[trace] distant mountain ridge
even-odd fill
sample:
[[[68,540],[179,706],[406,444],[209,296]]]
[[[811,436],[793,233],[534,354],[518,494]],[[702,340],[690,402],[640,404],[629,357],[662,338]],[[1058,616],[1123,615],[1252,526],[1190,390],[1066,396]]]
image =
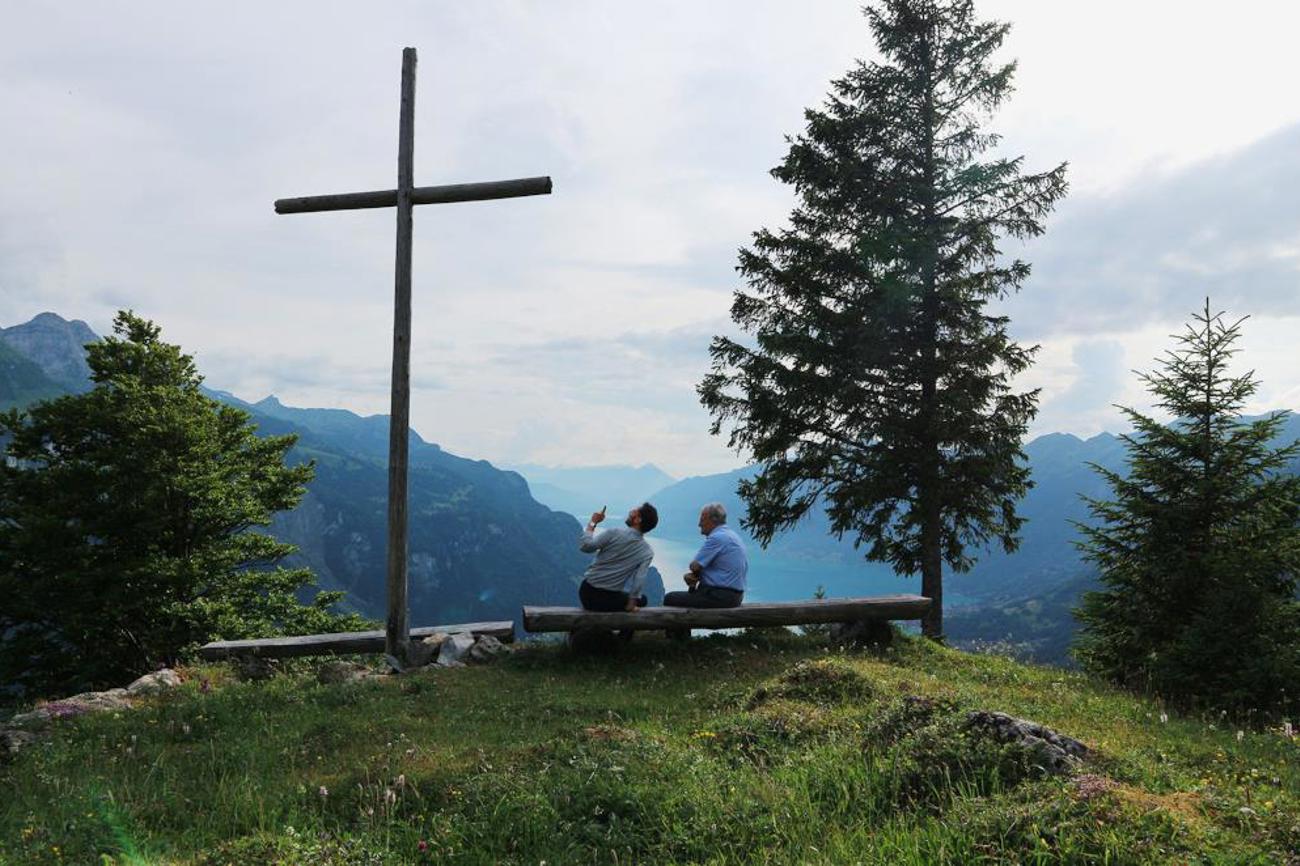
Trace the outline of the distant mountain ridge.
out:
[[[37,366],[48,379],[68,391],[77,393],[89,390],[90,370],[85,358],[84,347],[87,343],[97,342],[100,338],[83,320],[66,320],[54,313],[44,311],[28,322],[6,328],[0,328],[0,341]]]
[[[510,467],[525,477],[535,498],[552,508],[572,514],[582,522],[594,511],[604,506],[620,514],[648,499],[653,502],[652,495],[675,482],[673,477],[651,463],[638,466],[617,465],[569,468],[521,464]]]
[[[590,558],[577,553],[578,519],[604,504],[613,516],[648,497],[659,509],[661,522],[655,536],[691,549],[698,545],[697,515],[701,504],[721,500],[738,526],[745,510],[735,488],[754,468],[675,480],[654,465],[557,468],[522,465],[517,472],[450,454],[411,431],[411,600],[413,624],[432,624],[429,620],[517,618],[522,603],[573,604],[577,583]],[[1087,521],[1089,512],[1079,494],[1104,498],[1109,490],[1088,463],[1121,470],[1126,455],[1120,437],[1106,432],[1086,439],[1062,432],[1040,436],[1025,445],[1035,485],[1019,506],[1027,521],[1017,553],[985,552],[970,574],[946,576],[946,589],[972,603],[952,610],[948,624],[954,640],[1011,640],[1043,660],[1061,661],[1073,626],[1068,614],[1079,592],[1094,584],[1092,574],[1074,546],[1074,521]],[[349,604],[369,616],[383,617],[388,417],[359,415],[342,409],[293,409],[272,396],[251,404],[229,394],[212,392],[216,397],[248,411],[265,434],[293,432],[301,438],[290,459],[317,461],[317,477],[297,510],[277,516],[271,531],[301,548],[295,561],[313,568],[325,588],[347,589]],[[44,312],[30,323],[0,329],[0,408],[89,388],[80,342],[98,339],[87,325]],[[810,596],[824,575],[864,569],[862,553],[829,535],[825,517],[818,512],[776,539],[766,552],[751,544],[752,560],[790,570],[783,590],[792,598]],[[1289,416],[1280,440],[1300,439],[1300,416]],[[890,579],[888,591],[916,591],[919,579]],[[647,591],[656,602],[664,592],[660,574],[653,568]]]
[[[555,512],[531,498],[525,479],[482,460],[466,459],[446,452],[410,430],[410,608],[412,625],[518,618],[523,604],[575,604],[577,585],[591,558],[576,549],[581,527],[571,515]],[[214,397],[249,412],[262,434],[296,433],[300,438],[289,459],[316,461],[316,477],[298,508],[276,516],[271,532],[300,548],[289,564],[311,566],[323,588],[347,590],[346,604],[369,617],[383,618],[385,611],[388,416],[363,417],[342,409],[292,409],[272,397],[251,404],[225,392],[208,391]],[[88,389],[88,380],[68,381],[78,368],[73,359],[59,357],[59,352],[82,352],[81,345],[99,339],[87,326],[47,313],[32,321],[40,327],[15,326],[0,332],[0,345],[19,357],[16,369],[51,369],[65,378],[61,383],[45,377],[61,394]],[[39,350],[42,364],[26,358],[5,339],[13,331],[26,336],[21,345]],[[22,402],[3,377],[5,353],[0,352],[0,401]],[[646,590],[656,602],[664,590],[657,570],[651,573]],[[46,389],[32,399],[55,396]]]
[[[1074,544],[1078,536],[1075,522],[1086,523],[1091,517],[1084,497],[1108,499],[1110,488],[1090,464],[1121,472],[1128,457],[1121,437],[1107,432],[1084,439],[1064,432],[1041,435],[1025,445],[1034,486],[1019,504],[1019,513],[1026,518],[1019,549],[1011,555],[996,549],[982,552],[975,567],[966,574],[945,573],[945,589],[970,599],[967,606],[951,605],[945,620],[948,637],[963,646],[1004,642],[1031,659],[1059,664],[1068,662],[1067,651],[1076,626],[1070,614],[1080,594],[1096,586],[1096,575]],[[695,522],[699,507],[710,501],[722,501],[737,526],[746,510],[736,491],[739,480],[755,475],[753,466],[725,473],[684,479],[652,496],[661,513],[660,535],[675,541],[698,543]],[[795,528],[777,536],[766,551],[750,538],[751,571],[768,567],[791,569],[791,562],[820,564],[826,575],[835,574],[852,562],[870,570],[848,539],[839,541],[829,534],[826,516],[816,511]],[[1286,443],[1300,439],[1300,414],[1289,415],[1276,441]],[[818,566],[802,569],[808,576],[796,595],[811,595],[820,579]],[[919,578],[900,579],[896,592],[918,591]]]

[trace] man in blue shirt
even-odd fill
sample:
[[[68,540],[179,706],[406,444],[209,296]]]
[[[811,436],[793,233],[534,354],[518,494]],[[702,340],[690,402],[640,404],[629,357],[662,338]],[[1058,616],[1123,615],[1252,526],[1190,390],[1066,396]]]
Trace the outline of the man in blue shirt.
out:
[[[740,606],[747,586],[748,561],[744,546],[738,534],[726,525],[726,509],[719,503],[712,503],[702,508],[699,519],[699,530],[707,538],[683,577],[689,591],[678,591],[665,594],[664,605],[699,608],[723,608]]]

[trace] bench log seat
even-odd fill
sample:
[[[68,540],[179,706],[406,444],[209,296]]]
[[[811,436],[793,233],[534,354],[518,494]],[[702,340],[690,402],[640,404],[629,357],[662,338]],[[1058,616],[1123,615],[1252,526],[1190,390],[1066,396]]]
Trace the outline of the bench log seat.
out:
[[[707,629],[758,626],[781,626],[864,621],[916,620],[922,618],[931,606],[931,599],[913,594],[869,597],[817,599],[795,602],[746,603],[734,608],[707,609],[672,607],[645,607],[636,612],[595,612],[573,607],[524,606],[523,621],[525,630],[531,632],[577,631],[588,629],[623,630],[671,630],[701,628]]]
[[[255,656],[265,658],[279,658],[315,655],[381,653],[386,649],[385,630],[370,631],[209,642],[198,650],[200,657],[206,660],[216,660],[242,656]],[[510,621],[493,621],[414,628],[410,629],[410,639],[415,641],[438,632],[450,634],[468,632],[476,636],[490,635],[507,644],[514,641],[514,623]]]

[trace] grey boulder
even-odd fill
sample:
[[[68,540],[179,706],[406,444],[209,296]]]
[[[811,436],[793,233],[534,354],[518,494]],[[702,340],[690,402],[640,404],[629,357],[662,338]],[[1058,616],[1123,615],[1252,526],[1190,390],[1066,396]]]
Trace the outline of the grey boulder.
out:
[[[507,652],[508,648],[492,635],[480,635],[466,655],[466,661],[472,663],[486,663]]]
[[[1063,774],[1074,768],[1088,752],[1088,748],[1079,741],[1059,733],[1038,723],[995,711],[976,711],[969,714],[965,725],[969,728],[983,731],[1003,743],[1015,743],[1034,755],[1036,762],[1043,770],[1052,775]]]
[[[334,660],[322,664],[317,672],[317,681],[324,685],[357,682],[373,678],[379,675],[375,671],[363,664],[355,662]]]
[[[439,655],[442,644],[449,638],[448,634],[441,632],[437,632],[411,644],[408,651],[407,667],[423,667],[433,662]]]
[[[450,666],[464,664],[465,658],[475,643],[475,637],[469,633],[457,633],[450,636],[440,644],[437,662],[439,666],[449,667]]]
[[[165,668],[140,677],[126,687],[126,692],[132,696],[156,694],[169,691],[181,685],[182,681],[179,675],[171,669]]]
[[[126,690],[120,688],[101,692],[87,692],[44,704],[28,712],[13,716],[9,721],[9,725],[17,727],[40,728],[55,720],[83,715],[87,713],[119,710],[131,708],[131,703]]]

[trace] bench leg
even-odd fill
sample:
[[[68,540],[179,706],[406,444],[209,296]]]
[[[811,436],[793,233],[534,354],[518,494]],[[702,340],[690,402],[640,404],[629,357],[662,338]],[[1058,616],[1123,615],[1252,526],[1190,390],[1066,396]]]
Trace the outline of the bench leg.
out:
[[[566,645],[574,653],[605,655],[617,652],[623,646],[630,642],[633,632],[629,630],[617,633],[606,629],[596,629],[586,628],[567,632]]]
[[[671,628],[665,630],[665,635],[669,640],[680,641],[685,641],[689,639],[691,634],[691,629],[687,628]]]
[[[890,645],[893,639],[893,629],[888,621],[871,619],[832,624],[830,632],[831,643],[843,646],[884,648]]]

